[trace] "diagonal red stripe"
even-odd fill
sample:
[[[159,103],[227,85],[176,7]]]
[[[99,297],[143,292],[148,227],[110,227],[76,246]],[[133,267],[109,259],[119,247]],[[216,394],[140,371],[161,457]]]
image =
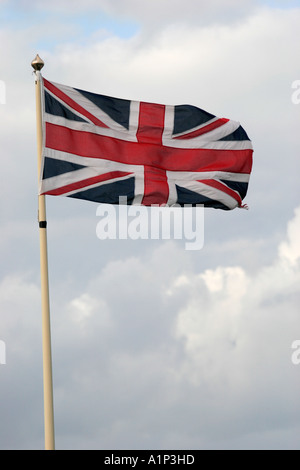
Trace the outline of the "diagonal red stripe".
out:
[[[209,179],[204,179],[202,180],[197,180],[202,183],[203,183],[208,186],[212,187],[221,191],[225,193],[236,200],[238,203],[240,207],[242,203],[242,200],[238,193],[232,190],[225,185],[218,181],[212,179],[208,180]]]
[[[192,132],[190,132],[178,137],[174,136],[174,139],[188,139],[200,136],[213,130],[223,125],[229,121],[229,119],[224,118],[220,118],[212,123],[199,129]]]
[[[98,183],[113,179],[114,178],[118,178],[130,175],[131,173],[127,172],[115,171],[113,172],[105,173],[104,175],[100,175],[82,180],[78,182],[69,184],[53,190],[43,193],[49,195],[62,195],[74,190],[78,190],[92,185]]]
[[[52,92],[53,94],[59,98],[68,105],[81,114],[86,117],[96,125],[100,127],[104,127],[107,128],[108,126],[86,110],[58,88],[44,78],[44,80],[43,78],[45,88]]]

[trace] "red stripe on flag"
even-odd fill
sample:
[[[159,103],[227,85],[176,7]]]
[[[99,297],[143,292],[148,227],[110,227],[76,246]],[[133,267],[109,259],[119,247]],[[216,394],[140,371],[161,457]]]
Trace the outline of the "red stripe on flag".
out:
[[[220,127],[226,123],[230,120],[225,118],[220,118],[212,123],[192,132],[184,134],[184,135],[176,137],[177,136],[172,137],[175,139],[188,139],[200,136],[213,130],[219,127]]]
[[[72,108],[81,114],[86,117],[96,125],[100,127],[108,128],[109,127],[77,103],[67,95],[44,78],[44,80],[43,78],[45,88],[52,92],[52,93]]]
[[[146,165],[155,167],[169,171],[223,171],[249,174],[252,167],[252,149],[240,150],[196,149],[190,149],[165,147],[154,144],[149,144],[133,142],[129,142],[87,132],[69,129],[55,124],[46,123],[46,147],[56,150],[73,154],[84,157],[104,159],[131,165]]]
[[[211,179],[209,180],[197,180],[200,182],[208,186],[212,187],[225,193],[236,200],[238,203],[240,207],[242,203],[242,200],[238,193],[234,191],[225,185],[218,181]]]
[[[137,133],[137,139],[139,143],[162,144],[162,137],[164,126],[165,110],[165,106],[163,105],[140,102],[139,121]]]
[[[142,202],[143,205],[148,206],[155,204],[162,205],[167,204],[168,199],[169,195],[169,187],[165,170],[161,170],[154,167],[145,166],[144,171],[144,196]]]
[[[49,195],[62,195],[72,191],[81,189],[90,186],[94,184],[103,182],[110,179],[109,183],[114,178],[118,178],[130,175],[132,173],[117,171],[113,172],[109,172],[104,174],[105,175],[100,175],[82,180],[78,182],[69,184],[53,190],[43,193]]]

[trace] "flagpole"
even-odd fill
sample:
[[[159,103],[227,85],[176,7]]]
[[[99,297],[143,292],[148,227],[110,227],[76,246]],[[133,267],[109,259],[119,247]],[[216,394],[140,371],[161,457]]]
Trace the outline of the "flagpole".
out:
[[[55,450],[54,427],[53,390],[52,371],[51,346],[50,316],[49,297],[48,265],[47,244],[47,229],[46,212],[45,195],[38,195],[38,216],[40,243],[40,258],[41,280],[42,327],[43,357],[43,374],[44,396],[44,421],[45,443],[45,450]],[[34,68],[35,78],[36,108],[37,134],[38,171],[38,181],[40,178],[42,155],[43,137],[42,114],[41,91],[41,74],[40,70],[44,67],[44,63],[41,58],[37,55],[30,65]]]

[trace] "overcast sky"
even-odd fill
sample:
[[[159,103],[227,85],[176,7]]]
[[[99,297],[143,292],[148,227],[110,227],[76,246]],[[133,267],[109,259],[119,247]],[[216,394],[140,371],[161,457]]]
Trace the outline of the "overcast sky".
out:
[[[150,0],[0,1],[0,72],[0,133],[2,170],[0,174],[0,341],[5,344],[6,358],[0,357],[0,412],[0,449],[44,449],[39,238],[37,220],[37,162],[34,78],[30,64],[38,52],[46,64],[42,72],[46,79],[111,96],[170,104],[192,104],[218,116],[240,121],[254,144],[254,163],[246,200],[250,210],[223,211],[206,208],[204,216],[204,242],[201,250],[187,250],[184,240],[100,240],[96,233],[98,204],[64,197],[47,197],[47,209],[56,449],[299,449],[300,421],[300,357],[291,345],[300,338],[300,204],[299,195],[300,115],[299,70],[300,36],[300,1],[222,0]]]

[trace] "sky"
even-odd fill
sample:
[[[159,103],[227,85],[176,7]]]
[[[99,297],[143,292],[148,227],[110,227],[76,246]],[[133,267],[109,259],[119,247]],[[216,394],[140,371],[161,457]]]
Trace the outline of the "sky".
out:
[[[111,96],[168,104],[193,104],[215,115],[240,121],[254,144],[253,167],[246,201],[250,210],[223,211],[205,208],[203,224],[203,245],[197,250],[188,250],[184,239],[98,239],[98,204],[64,197],[47,197],[48,242],[55,434],[56,449],[234,449],[299,449],[300,421],[300,295],[300,204],[299,197],[300,29],[300,1],[221,0],[154,0],[0,1],[0,121],[1,160],[0,189],[0,448],[4,450],[44,449],[40,270],[37,213],[38,186],[34,74],[30,64],[37,52],[44,61],[43,76],[48,80]]]

